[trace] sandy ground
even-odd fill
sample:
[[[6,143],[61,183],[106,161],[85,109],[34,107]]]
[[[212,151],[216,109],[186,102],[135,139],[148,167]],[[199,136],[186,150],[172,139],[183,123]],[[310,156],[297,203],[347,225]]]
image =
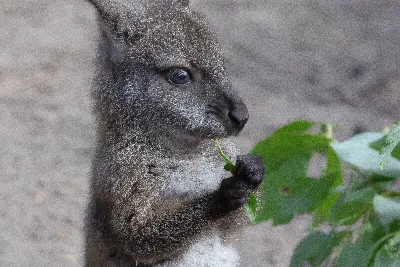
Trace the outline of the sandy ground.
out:
[[[0,0],[0,225],[0,266],[82,266],[82,232],[84,208],[87,199],[90,164],[94,143],[94,128],[89,91],[97,30],[94,9],[82,0]],[[325,1],[309,0],[196,0],[192,7],[205,13],[219,36],[229,62],[232,81],[247,103],[251,114],[251,121],[236,141],[245,152],[250,146],[281,125],[295,119],[308,119],[338,123],[337,137],[342,140],[357,131],[381,129],[400,119],[399,103],[400,99],[400,1],[348,0]],[[307,217],[300,217],[287,226],[273,227],[268,223],[246,229],[240,245],[245,261],[244,266],[254,267],[269,266],[288,266],[291,254],[297,242],[302,238],[307,227]]]

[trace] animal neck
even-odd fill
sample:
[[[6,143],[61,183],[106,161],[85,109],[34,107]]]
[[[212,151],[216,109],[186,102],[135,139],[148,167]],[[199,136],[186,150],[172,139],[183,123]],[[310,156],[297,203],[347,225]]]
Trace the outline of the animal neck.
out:
[[[107,126],[99,127],[98,132],[99,143],[101,143],[108,147],[116,147],[114,146],[126,147],[132,145],[136,145],[141,147],[146,150],[151,150],[163,153],[167,155],[180,154],[182,155],[195,153],[199,148],[200,144],[209,141],[203,138],[191,136],[183,133],[180,130],[165,126],[157,126],[147,125],[145,126],[134,126],[120,132],[115,131],[114,127]]]

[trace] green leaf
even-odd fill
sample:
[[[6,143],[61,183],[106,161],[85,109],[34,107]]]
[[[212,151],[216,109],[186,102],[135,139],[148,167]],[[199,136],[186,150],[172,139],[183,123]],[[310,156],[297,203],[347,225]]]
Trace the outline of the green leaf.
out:
[[[299,242],[291,258],[290,267],[302,267],[306,263],[307,263],[314,267],[319,267],[331,253],[333,249],[340,243],[347,233],[343,232],[339,233],[334,232],[326,233],[315,231],[317,232],[313,232]]]
[[[400,265],[400,254],[397,250],[397,252],[393,252],[387,249],[381,248],[383,249],[379,250],[376,256],[375,260],[374,267],[399,267]]]
[[[400,232],[400,219],[394,219],[396,220],[392,220],[394,221],[390,224],[389,229],[390,232]]]
[[[396,179],[398,177],[395,177],[385,176],[373,173],[365,177],[364,181],[367,183],[370,181],[375,182],[390,182]]]
[[[372,211],[373,207],[372,201],[376,193],[372,187],[363,185],[363,180],[360,176],[359,179],[355,179],[347,188],[346,191],[342,192],[338,198],[338,200],[333,206],[329,215],[329,222],[332,224],[337,226],[342,225],[350,225],[356,222],[367,212]]]
[[[340,194],[334,191],[338,189],[338,187],[342,185],[342,174],[340,161],[338,157],[331,147],[329,148],[327,154],[327,165],[323,179],[327,179],[332,179],[331,189],[328,196],[321,203],[314,212],[313,221],[312,226],[316,227],[320,224],[329,219],[329,216],[333,207],[338,200]],[[328,176],[333,176],[330,178]]]
[[[340,165],[334,151],[330,148],[329,144],[332,140],[322,135],[314,135],[306,133],[314,124],[311,122],[301,121],[297,121],[279,129],[271,136],[258,143],[253,149],[251,153],[262,156],[264,163],[267,166],[264,181],[262,185],[262,195],[260,208],[257,213],[256,222],[261,222],[267,220],[272,219],[274,224],[281,224],[288,223],[295,215],[314,211],[327,197],[330,191],[337,185],[342,183]],[[322,176],[316,179],[307,177],[307,173],[312,155],[317,152],[327,155],[327,161],[326,166],[322,166]]]
[[[392,128],[387,135],[385,135],[381,138],[371,143],[370,142],[370,147],[378,151],[382,155],[381,164],[381,168],[385,168],[387,159],[391,156],[396,159],[400,161],[400,121],[392,127]]]
[[[388,157],[384,169],[380,168],[382,157],[379,152],[373,149],[368,144],[376,141],[383,137],[383,133],[363,133],[358,135],[357,135],[346,141],[341,143],[332,143],[331,145],[341,159],[352,164],[365,172],[374,173],[385,176],[396,177],[400,176],[400,161],[392,157]]]
[[[385,236],[385,232],[380,224],[375,219],[366,224],[362,227],[356,240],[349,239],[345,242],[337,260],[335,267],[367,267],[374,256],[374,252],[376,244],[379,245],[381,238]]]
[[[382,147],[381,152],[384,158],[383,161],[385,168],[386,166],[386,162],[390,156],[392,156],[397,159],[400,160],[400,121],[397,121],[392,127],[387,135],[385,145]]]
[[[384,135],[384,136],[375,141],[374,141],[369,144],[369,148],[370,147],[375,150],[377,151],[381,151],[383,147],[387,144],[387,135]]]
[[[321,134],[330,139],[332,139],[333,135],[333,129],[337,127],[337,125],[336,124],[324,123],[321,126]]]
[[[228,162],[228,163],[225,164],[224,167],[225,170],[232,173],[234,171],[235,167],[235,165],[232,165],[234,164]]]
[[[363,245],[356,243],[351,243],[349,242],[344,245],[339,256],[338,261],[335,266],[336,267],[367,267],[372,254],[372,250],[369,248],[374,244],[368,245]]]
[[[400,266],[400,233],[398,233],[391,238],[387,240],[385,244],[382,246],[380,248],[377,252],[374,261],[374,267],[396,267]]]
[[[384,197],[380,195],[376,195],[373,200],[374,208],[375,212],[379,214],[381,222],[385,225],[390,225],[393,221],[398,220],[400,219],[400,201],[389,198]]]
[[[370,143],[370,147],[380,152],[380,153],[383,157],[383,160],[390,155],[398,160],[400,160],[400,143],[393,141],[389,141],[388,136],[389,135],[386,135],[374,142]]]
[[[217,138],[213,139],[211,139],[216,145],[218,151],[221,157],[225,162],[224,168],[225,170],[230,172],[233,173],[235,166],[227,156],[223,153],[222,148]]]
[[[257,199],[254,193],[252,192],[251,191],[248,202],[245,204],[243,208],[244,208],[245,215],[249,218],[250,222],[254,224],[256,222],[256,218],[257,204]]]
[[[304,120],[299,120],[288,124],[276,130],[275,133],[276,135],[287,134],[303,134],[311,128],[316,123]]]
[[[400,160],[400,143],[397,143],[397,144],[393,149],[391,153],[391,156],[397,159],[398,160]],[[382,154],[385,155],[385,153],[383,150]]]
[[[371,204],[376,193],[374,189],[370,187],[366,187],[364,188],[351,188],[349,192],[345,198],[345,201],[348,203],[360,203]]]
[[[366,203],[352,202],[345,202],[339,197],[339,201],[335,204],[329,217],[330,223],[337,226],[342,225],[349,225],[353,224],[359,220],[367,211],[371,209],[372,205],[364,204]]]

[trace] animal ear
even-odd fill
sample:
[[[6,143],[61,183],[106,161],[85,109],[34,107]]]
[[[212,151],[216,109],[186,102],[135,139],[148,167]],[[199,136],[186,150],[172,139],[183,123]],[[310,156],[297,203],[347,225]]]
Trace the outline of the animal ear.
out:
[[[138,20],[139,18],[137,10],[133,3],[125,1],[117,0],[88,0],[96,9],[99,15],[101,21],[110,31],[114,33],[117,37],[127,39],[134,39],[135,36],[140,36],[141,29],[138,28],[139,23],[135,23],[134,19]]]
[[[189,0],[169,0],[174,3],[171,4],[175,7],[184,9],[189,8]]]
[[[175,9],[188,9],[189,7],[189,0],[158,0],[158,4],[169,7]]]

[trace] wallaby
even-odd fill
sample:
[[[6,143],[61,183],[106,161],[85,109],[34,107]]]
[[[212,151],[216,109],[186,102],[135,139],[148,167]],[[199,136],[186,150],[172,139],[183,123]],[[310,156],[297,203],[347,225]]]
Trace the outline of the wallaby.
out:
[[[241,208],[263,179],[264,167],[260,157],[249,155],[239,155],[230,141],[226,137],[237,134],[248,121],[248,110],[228,80],[221,50],[204,17],[190,10],[188,1],[170,0],[89,0],[97,10],[99,16],[100,36],[96,66],[97,72],[92,92],[95,102],[94,108],[97,121],[97,147],[92,171],[91,192],[86,221],[85,267],[108,266],[207,267],[231,267],[240,266],[240,260],[236,251],[228,241],[231,231],[245,221]],[[220,138],[227,153],[237,159],[233,176],[223,170],[224,164],[210,138]]]

